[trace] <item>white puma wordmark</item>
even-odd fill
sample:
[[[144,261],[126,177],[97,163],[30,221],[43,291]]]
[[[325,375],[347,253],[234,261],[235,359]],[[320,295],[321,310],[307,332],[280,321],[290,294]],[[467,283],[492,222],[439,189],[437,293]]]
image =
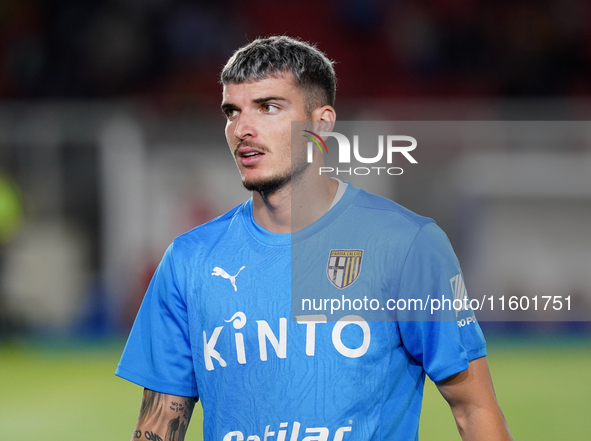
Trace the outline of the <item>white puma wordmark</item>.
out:
[[[225,270],[219,267],[215,267],[213,270],[212,276],[221,276],[222,278],[229,279],[235,291],[237,291],[237,287],[235,282],[238,275],[245,267],[246,266],[242,266],[236,274],[236,275],[232,276],[228,274]]]

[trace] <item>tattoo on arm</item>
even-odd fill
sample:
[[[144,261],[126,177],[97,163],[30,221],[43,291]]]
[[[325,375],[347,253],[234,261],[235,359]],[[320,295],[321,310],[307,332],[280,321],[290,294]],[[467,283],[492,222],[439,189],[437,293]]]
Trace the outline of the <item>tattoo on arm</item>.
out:
[[[184,418],[187,422],[187,425],[190,420],[197,400],[196,398],[186,398],[184,401]]]
[[[163,441],[161,437],[158,434],[151,431],[145,431],[144,434],[146,440],[151,441]]]
[[[140,410],[140,414],[139,418],[138,425],[145,423],[149,419],[153,418],[157,419],[161,416],[163,409],[163,394],[158,393],[148,389],[145,389]]]
[[[134,435],[134,439],[153,441],[184,441],[189,422],[191,418],[197,399],[193,398],[181,397],[163,394],[145,388],[137,426]],[[166,430],[164,439],[157,432]]]
[[[190,420],[197,400],[194,398],[188,398],[184,400],[184,405],[182,409],[183,413],[182,417],[179,416],[169,422],[168,428],[165,441],[184,441],[188,426]]]

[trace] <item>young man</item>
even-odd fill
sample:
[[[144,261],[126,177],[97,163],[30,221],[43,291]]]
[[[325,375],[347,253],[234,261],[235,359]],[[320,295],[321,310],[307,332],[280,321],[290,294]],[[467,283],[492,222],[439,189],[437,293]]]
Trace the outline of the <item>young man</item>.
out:
[[[134,439],[183,440],[196,399],[201,399],[204,411],[204,438],[208,441],[416,440],[425,374],[431,377],[449,403],[463,440],[511,440],[502,412],[497,403],[485,357],[485,344],[477,323],[459,328],[455,321],[369,321],[350,315],[330,323],[322,313],[291,318],[292,277],[325,290],[336,289],[327,276],[327,259],[339,252],[353,250],[358,260],[354,287],[358,290],[383,294],[389,298],[429,295],[436,297],[449,294],[451,278],[462,273],[447,238],[430,219],[422,218],[396,204],[320,174],[307,161],[304,146],[291,145],[291,121],[306,121],[318,131],[329,131],[334,121],[335,74],[331,62],[314,47],[283,36],[254,41],[236,52],[222,71],[223,94],[222,109],[227,118],[226,137],[246,188],[253,192],[250,200],[226,214],[177,238],[167,251],[149,287],[116,374],[146,388]],[[303,274],[292,274],[292,246],[319,251],[305,254],[310,270]]]

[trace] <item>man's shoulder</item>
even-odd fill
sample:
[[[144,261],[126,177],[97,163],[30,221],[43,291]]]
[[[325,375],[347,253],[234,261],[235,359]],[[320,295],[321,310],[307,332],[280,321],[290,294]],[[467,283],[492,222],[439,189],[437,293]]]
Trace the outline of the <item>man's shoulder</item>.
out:
[[[371,217],[376,223],[382,220],[389,222],[395,220],[410,227],[414,227],[418,230],[425,225],[430,223],[434,223],[433,219],[418,214],[394,201],[381,196],[376,195],[360,189],[354,201],[353,206],[359,210],[366,212],[366,215]]]
[[[380,234],[384,241],[389,239],[398,240],[402,238],[408,247],[403,249],[413,249],[420,255],[439,255],[443,260],[451,256],[455,259],[455,254],[447,235],[432,218],[422,216],[399,204],[386,198],[360,190],[354,202],[354,206],[365,212],[363,216],[366,224],[371,226],[372,234]]]
[[[178,249],[189,247],[194,249],[195,245],[203,246],[208,244],[215,245],[219,240],[223,236],[229,231],[235,231],[242,226],[240,218],[244,213],[248,201],[237,206],[225,213],[176,237],[173,242],[173,246]]]

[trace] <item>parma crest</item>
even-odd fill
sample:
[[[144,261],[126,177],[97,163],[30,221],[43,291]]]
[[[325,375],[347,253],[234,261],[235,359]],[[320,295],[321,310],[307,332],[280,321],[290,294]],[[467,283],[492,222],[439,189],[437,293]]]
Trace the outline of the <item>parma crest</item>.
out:
[[[351,285],[358,278],[361,268],[363,254],[363,250],[331,250],[330,253],[327,266],[327,276],[330,282],[339,289],[343,289]]]

